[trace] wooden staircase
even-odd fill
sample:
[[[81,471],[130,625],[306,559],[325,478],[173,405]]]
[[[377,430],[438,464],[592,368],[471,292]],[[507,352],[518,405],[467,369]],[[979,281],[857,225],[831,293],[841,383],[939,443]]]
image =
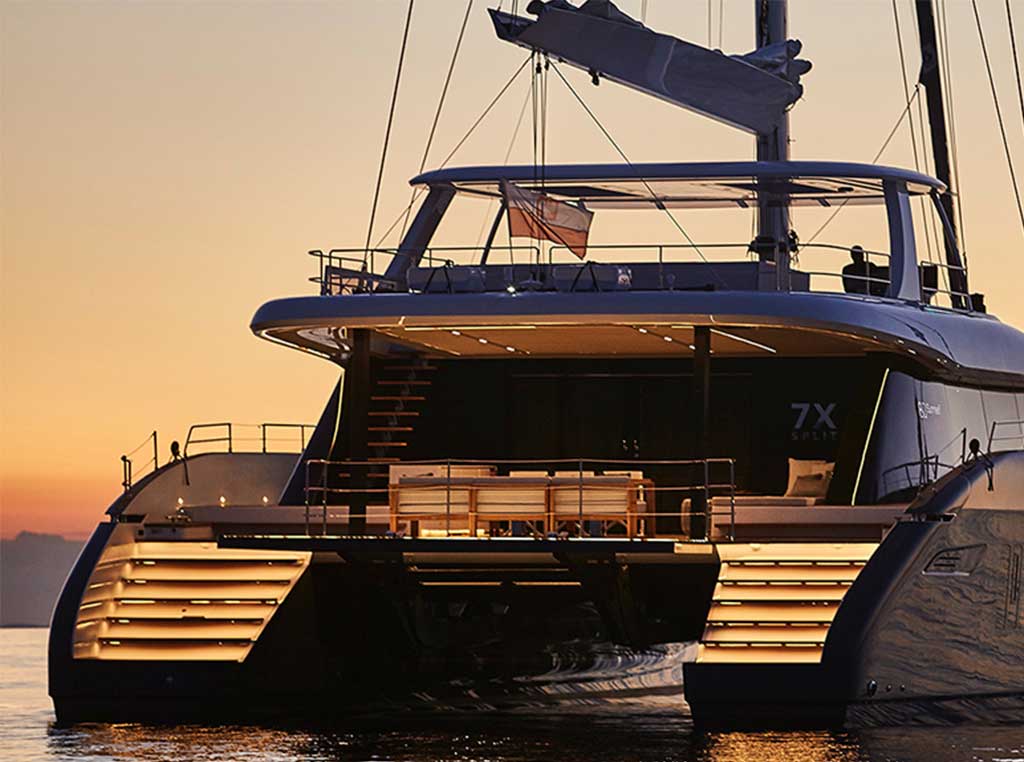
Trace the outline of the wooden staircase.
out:
[[[433,382],[429,377],[438,368],[426,361],[418,359],[383,360],[375,369],[370,396],[370,409],[368,413],[367,440],[368,462],[380,464],[380,468],[371,468],[368,474],[369,486],[374,489],[387,487],[388,479],[387,464],[400,461],[407,456]]]
[[[716,546],[721,560],[721,568],[696,661],[711,663],[768,663],[819,662],[830,625],[843,598],[876,548],[878,543],[805,543],[720,544]]]

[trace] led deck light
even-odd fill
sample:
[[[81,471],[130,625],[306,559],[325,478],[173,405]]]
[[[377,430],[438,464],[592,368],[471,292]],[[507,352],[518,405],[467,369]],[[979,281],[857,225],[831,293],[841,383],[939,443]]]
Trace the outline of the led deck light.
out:
[[[711,333],[716,334],[753,347],[758,348],[773,354],[777,353],[776,349],[769,346],[741,336],[717,329],[711,329]]]

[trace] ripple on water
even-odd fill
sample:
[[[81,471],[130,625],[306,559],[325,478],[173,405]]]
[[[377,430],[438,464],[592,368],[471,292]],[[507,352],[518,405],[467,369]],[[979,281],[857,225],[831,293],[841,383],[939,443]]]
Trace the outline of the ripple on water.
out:
[[[549,707],[502,714],[396,715],[361,719],[358,724],[329,731],[273,727],[203,726],[158,727],[129,724],[99,724],[56,728],[46,689],[45,657],[46,631],[42,629],[0,629],[0,756],[4,760],[144,760],[203,761],[240,760],[328,760],[425,762],[439,760],[465,762],[610,762],[614,760],[720,762],[946,762],[1024,762],[1024,727],[891,728],[852,732],[696,733],[674,697],[571,706],[555,711]]]

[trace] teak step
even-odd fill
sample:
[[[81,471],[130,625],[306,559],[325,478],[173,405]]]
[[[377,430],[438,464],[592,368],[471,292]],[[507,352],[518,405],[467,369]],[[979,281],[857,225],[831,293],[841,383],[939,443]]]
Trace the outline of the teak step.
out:
[[[369,426],[367,431],[376,432],[410,432],[414,430],[414,428],[410,426]]]
[[[370,397],[371,401],[424,401],[426,397],[422,396],[407,395],[397,396],[382,396],[374,395]]]
[[[419,411],[369,411],[368,415],[376,417],[403,416],[411,416],[413,417],[421,415]]]
[[[373,442],[369,442],[366,444],[370,447],[380,448],[387,447],[405,447],[409,445],[405,442],[397,441],[377,441]]]
[[[386,365],[382,366],[382,371],[408,371],[412,372],[427,371],[436,371],[439,367],[431,365]]]
[[[428,386],[432,384],[432,382],[428,380],[414,380],[406,379],[402,380],[380,379],[375,382],[379,385],[388,386]]]

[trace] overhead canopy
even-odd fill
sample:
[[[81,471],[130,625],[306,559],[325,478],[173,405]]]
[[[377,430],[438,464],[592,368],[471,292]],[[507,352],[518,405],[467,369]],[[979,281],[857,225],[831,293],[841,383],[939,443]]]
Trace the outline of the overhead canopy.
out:
[[[582,203],[588,208],[747,208],[762,203],[786,203],[798,206],[832,206],[840,204],[880,204],[884,202],[883,185],[887,180],[905,184],[910,195],[918,195],[944,189],[944,185],[935,179],[912,171],[881,166],[833,162],[714,162],[706,163],[615,164],[599,165],[500,166],[456,168],[428,172],[413,179],[412,184],[445,185],[453,187],[460,193],[500,198],[502,181],[511,181],[524,188],[543,191],[554,198]]]

